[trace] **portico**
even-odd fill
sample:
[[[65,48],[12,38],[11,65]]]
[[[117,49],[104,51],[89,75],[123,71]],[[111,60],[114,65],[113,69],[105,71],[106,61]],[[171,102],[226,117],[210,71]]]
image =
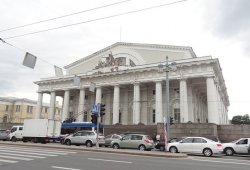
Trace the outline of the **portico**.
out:
[[[96,103],[106,103],[106,115],[102,117],[102,122],[107,125],[118,124],[129,125],[142,123],[146,125],[152,125],[162,121],[166,111],[165,100],[166,100],[165,77],[165,73],[158,70],[158,64],[164,63],[165,54],[169,56],[170,60],[176,62],[177,70],[169,73],[170,83],[170,111],[175,121],[183,123],[192,122],[223,124],[228,124],[227,109],[229,103],[225,85],[220,68],[218,59],[213,59],[210,57],[201,57],[197,58],[191,49],[187,47],[166,46],[154,45],[117,43],[107,48],[97,52],[65,67],[69,73],[63,77],[57,77],[44,79],[35,83],[39,85],[37,106],[40,107],[44,93],[51,94],[49,118],[53,119],[53,111],[56,95],[63,96],[63,104],[62,121],[85,110],[86,113],[77,116],[76,121],[80,122],[85,121],[90,121],[90,105]],[[89,91],[90,83],[93,82],[97,85],[95,92]],[[80,85],[75,86],[73,82],[76,74],[80,79]],[[156,56],[153,60],[148,54],[149,51]],[[37,119],[41,112],[38,108],[36,115]],[[92,64],[92,68],[86,68]],[[170,54],[174,54],[172,58]]]

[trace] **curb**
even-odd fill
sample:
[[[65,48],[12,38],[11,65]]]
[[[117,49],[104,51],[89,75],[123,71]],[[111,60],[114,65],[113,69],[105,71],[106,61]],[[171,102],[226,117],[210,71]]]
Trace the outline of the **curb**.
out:
[[[61,145],[61,144],[57,146],[57,145],[42,144],[38,144],[28,143],[30,144],[22,143],[16,143],[4,142],[0,142],[0,146],[2,144],[16,146],[26,146],[30,147],[47,148],[54,148],[64,150],[79,151],[77,152],[86,151],[97,152],[106,153],[110,153],[121,154],[130,155],[147,156],[156,157],[175,158],[187,158],[187,156],[186,154],[178,153],[173,153],[158,151],[147,151],[129,150],[116,149],[108,148],[101,148],[103,147],[97,148],[93,147],[91,148],[76,146],[69,146]]]

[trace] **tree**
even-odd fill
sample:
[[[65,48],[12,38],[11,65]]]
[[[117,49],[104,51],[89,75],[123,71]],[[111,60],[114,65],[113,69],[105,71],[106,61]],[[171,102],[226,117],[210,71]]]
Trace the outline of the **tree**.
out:
[[[243,115],[238,115],[233,117],[232,120],[232,124],[250,124],[250,119],[248,114],[244,114],[246,115],[241,116]]]

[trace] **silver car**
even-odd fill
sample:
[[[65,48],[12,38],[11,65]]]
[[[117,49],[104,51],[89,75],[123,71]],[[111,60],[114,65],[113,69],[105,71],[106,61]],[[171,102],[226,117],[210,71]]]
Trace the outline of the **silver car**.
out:
[[[9,139],[9,132],[11,131],[7,130],[0,130],[0,140],[1,140],[5,141]]]
[[[73,144],[78,145],[86,145],[87,147],[91,147],[97,143],[97,133],[94,131],[79,131],[66,137],[63,142],[64,144],[69,145]],[[98,139],[100,147],[105,145],[104,136],[101,134],[99,134]]]
[[[105,136],[105,147],[107,147],[111,146],[111,143],[112,141],[121,139],[124,135],[112,134],[111,135]]]
[[[138,149],[142,151],[146,150],[150,150],[154,148],[154,142],[152,138],[150,136],[142,134],[129,134],[124,136],[119,140],[114,140],[111,142],[111,146],[115,149],[123,148],[134,149]]]

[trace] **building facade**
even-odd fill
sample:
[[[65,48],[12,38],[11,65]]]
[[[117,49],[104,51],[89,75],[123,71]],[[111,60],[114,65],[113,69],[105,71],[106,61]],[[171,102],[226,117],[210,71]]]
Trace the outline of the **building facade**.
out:
[[[23,123],[24,121],[24,119],[33,119],[35,116],[36,111],[37,101],[27,99],[23,98],[5,97],[0,97],[0,123],[6,124],[9,123]],[[43,103],[42,105],[41,118],[47,118],[48,116],[49,104],[47,104]],[[56,120],[60,120],[61,118],[61,105],[60,107],[57,101],[56,105],[55,118]]]
[[[61,120],[75,116],[78,122],[91,120],[91,104],[103,103],[106,104],[106,112],[101,121],[106,125],[119,124],[127,125],[138,124],[153,125],[159,122],[163,122],[163,118],[166,114],[166,71],[161,66],[166,66],[166,56],[168,56],[168,64],[175,67],[168,72],[170,97],[169,103],[170,107],[170,114],[174,119],[174,121],[182,123],[191,122],[223,124],[228,124],[228,112],[229,100],[224,80],[218,58],[214,60],[211,56],[197,57],[191,47],[148,44],[144,44],[126,43],[118,42],[68,65],[64,67],[66,70],[66,75],[59,77],[45,78],[34,83],[38,85],[38,98],[36,118],[41,117],[41,107],[44,93],[51,94],[50,107],[48,118],[53,119],[55,110],[55,99],[57,95],[63,97],[63,107]],[[95,91],[90,90],[94,83]]]

